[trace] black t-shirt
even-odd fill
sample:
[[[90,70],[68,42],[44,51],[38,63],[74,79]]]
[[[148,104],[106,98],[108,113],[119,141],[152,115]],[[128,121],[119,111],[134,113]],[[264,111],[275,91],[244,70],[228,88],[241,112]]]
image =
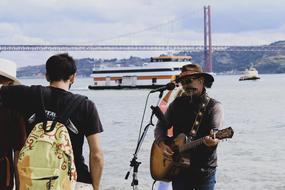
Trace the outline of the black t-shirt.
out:
[[[82,150],[84,141],[84,136],[88,136],[93,134],[102,132],[103,128],[96,108],[94,103],[87,98],[82,96],[82,98],[85,98],[73,113],[71,114],[70,118],[71,122],[75,125],[79,132],[78,134],[74,134],[73,132],[69,131],[70,136],[73,148],[76,168],[78,173],[78,177],[77,181],[88,183],[92,183],[90,174],[88,168],[84,162],[84,158],[82,154]],[[2,98],[4,104],[11,107],[16,109],[23,113],[23,114],[27,120],[33,115],[41,109],[41,102],[39,92],[35,87],[29,87],[20,85],[20,86],[3,87],[0,91],[0,95]],[[51,116],[55,113],[61,113],[71,101],[74,96],[72,93],[59,88],[51,87],[41,87],[42,91],[45,110],[49,112]],[[31,129],[28,128],[28,133]]]

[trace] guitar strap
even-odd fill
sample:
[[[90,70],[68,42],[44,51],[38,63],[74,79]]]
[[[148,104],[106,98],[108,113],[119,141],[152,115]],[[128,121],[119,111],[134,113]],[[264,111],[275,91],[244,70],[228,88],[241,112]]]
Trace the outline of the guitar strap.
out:
[[[196,137],[198,131],[204,115],[207,108],[207,106],[210,100],[210,97],[206,95],[199,109],[194,122],[190,131],[190,138],[192,141],[192,138]]]

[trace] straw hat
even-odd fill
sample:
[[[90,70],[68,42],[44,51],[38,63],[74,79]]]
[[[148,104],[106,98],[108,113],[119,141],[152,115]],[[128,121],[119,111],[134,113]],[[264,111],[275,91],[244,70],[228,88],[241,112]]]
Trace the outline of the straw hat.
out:
[[[205,80],[205,86],[209,88],[210,88],[212,84],[214,81],[214,77],[211,75],[207,73],[203,72],[203,71],[200,65],[196,64],[186,64],[188,65],[184,65],[182,68],[180,75],[177,77],[176,82],[181,82],[181,80],[189,76],[200,76],[204,78]]]
[[[13,63],[15,62],[9,60],[3,59],[0,58],[0,75],[10,79],[14,81],[13,85],[19,85],[20,83],[21,82],[17,79],[16,78],[16,63]]]

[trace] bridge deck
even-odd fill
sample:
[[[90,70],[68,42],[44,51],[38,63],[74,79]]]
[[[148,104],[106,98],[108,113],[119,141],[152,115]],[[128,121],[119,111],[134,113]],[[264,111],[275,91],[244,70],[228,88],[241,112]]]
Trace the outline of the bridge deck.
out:
[[[201,45],[0,45],[0,51],[172,51],[170,50],[177,51],[189,51],[193,52],[204,51],[205,47]],[[268,51],[285,51],[285,47],[281,46],[212,46],[212,51],[263,51],[261,52]]]

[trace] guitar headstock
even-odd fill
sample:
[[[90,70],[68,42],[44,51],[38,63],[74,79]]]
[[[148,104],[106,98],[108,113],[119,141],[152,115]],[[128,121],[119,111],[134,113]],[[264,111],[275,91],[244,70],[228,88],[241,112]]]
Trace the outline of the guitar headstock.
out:
[[[223,139],[228,138],[232,138],[234,134],[234,132],[232,128],[230,127],[220,130],[219,129],[216,133],[215,131],[215,138],[222,140]]]

